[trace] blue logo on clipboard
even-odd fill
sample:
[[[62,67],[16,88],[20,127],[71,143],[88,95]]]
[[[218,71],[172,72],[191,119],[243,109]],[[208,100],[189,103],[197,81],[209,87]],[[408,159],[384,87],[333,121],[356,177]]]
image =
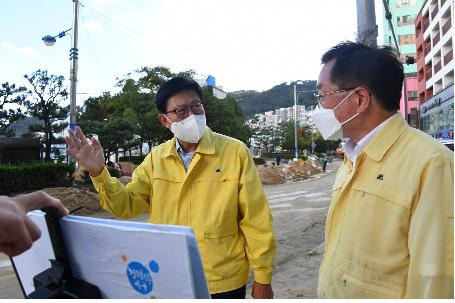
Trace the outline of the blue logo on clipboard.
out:
[[[129,281],[132,287],[137,291],[142,294],[146,294],[150,293],[153,289],[153,282],[152,278],[148,269],[140,263],[136,261],[133,261],[128,264],[126,272]],[[158,263],[152,260],[148,264],[150,269],[152,273],[159,273],[159,267]]]

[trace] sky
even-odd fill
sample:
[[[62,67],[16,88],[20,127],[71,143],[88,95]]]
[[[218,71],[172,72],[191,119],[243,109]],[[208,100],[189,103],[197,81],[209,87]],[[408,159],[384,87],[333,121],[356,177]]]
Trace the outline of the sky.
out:
[[[299,80],[316,80],[321,67],[319,58],[330,47],[341,41],[355,39],[357,27],[355,0],[274,0],[147,0],[81,0],[79,23],[79,61],[77,91],[77,102],[80,106],[88,96],[97,96],[106,91],[117,92],[116,81],[143,66],[165,66],[176,72],[192,69],[202,76],[213,75],[217,86],[222,86],[225,91],[250,90],[264,91],[284,82]],[[0,38],[0,83],[8,82],[25,86],[24,76],[42,68],[52,74],[64,76],[69,91],[69,84],[71,36],[61,38],[52,46],[46,46],[40,39],[46,35],[55,35],[72,27],[73,13],[73,0],[0,0],[0,27],[2,31]],[[382,44],[382,1],[376,0],[376,22],[379,28],[378,43]]]

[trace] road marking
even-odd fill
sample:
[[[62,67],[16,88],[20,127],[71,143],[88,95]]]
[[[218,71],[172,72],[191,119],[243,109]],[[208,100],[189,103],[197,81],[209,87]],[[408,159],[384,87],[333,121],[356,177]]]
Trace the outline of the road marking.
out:
[[[306,198],[318,197],[319,196],[326,195],[326,193],[322,192],[316,192],[318,193],[313,193],[302,195]]]
[[[271,204],[278,203],[288,201],[290,201],[298,199],[304,197],[304,195],[298,195],[296,196],[288,197],[279,199],[269,200],[269,203],[273,203]]]
[[[268,196],[269,199],[273,199],[275,198],[289,196],[303,194],[308,193],[308,191],[298,191],[294,192],[282,194],[279,194]]]
[[[324,207],[322,208],[308,208],[298,209],[286,210],[282,210],[274,212],[274,214],[288,213],[291,212],[312,212],[324,210],[328,210],[328,207]]]
[[[270,209],[281,208],[288,208],[292,206],[289,204],[279,204],[281,205],[277,205],[269,206]]]
[[[323,198],[317,198],[309,200],[304,201],[306,202],[322,202],[329,201],[333,200],[329,197],[325,197]]]
[[[7,268],[12,266],[11,262],[8,260],[3,260],[5,261],[0,261],[0,268]]]
[[[328,194],[328,192],[321,192],[305,194],[296,194],[299,192],[297,192],[290,194],[284,194],[279,196],[284,196],[283,198],[275,199],[270,199],[269,197],[269,204],[273,204],[278,203],[295,200],[301,198],[311,198],[316,197],[323,196]],[[329,197],[323,200],[313,199],[310,200],[316,202],[327,201],[331,199]],[[277,196],[279,195],[274,195]]]

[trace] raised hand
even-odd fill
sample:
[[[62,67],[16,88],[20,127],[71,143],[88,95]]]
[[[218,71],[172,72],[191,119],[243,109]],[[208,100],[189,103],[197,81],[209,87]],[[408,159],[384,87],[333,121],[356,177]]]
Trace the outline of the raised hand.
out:
[[[89,172],[90,176],[97,176],[103,171],[105,159],[103,150],[99,142],[96,138],[92,138],[90,142],[85,136],[80,128],[81,127],[76,127],[76,134],[69,128],[69,137],[65,137],[65,140],[68,147],[67,151],[78,163],[82,167]]]

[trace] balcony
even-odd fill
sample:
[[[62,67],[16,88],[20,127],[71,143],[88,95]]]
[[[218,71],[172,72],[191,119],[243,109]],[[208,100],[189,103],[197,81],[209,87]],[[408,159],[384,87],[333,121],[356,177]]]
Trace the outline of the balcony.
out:
[[[438,6],[434,7],[436,8],[431,12],[431,19],[434,20],[438,12]]]
[[[427,18],[426,20],[423,24],[423,31],[425,32],[428,27],[430,22],[429,21]]]
[[[436,65],[435,63],[434,70],[435,74],[440,71],[442,66],[441,61],[439,61]]]
[[[450,28],[451,28],[451,19],[449,18],[446,23],[442,26],[442,35],[445,35]]]
[[[433,48],[440,40],[440,36],[439,32],[433,37],[433,42],[432,40],[433,44],[432,42]]]
[[[430,67],[426,69],[425,72],[426,77],[425,77],[427,81],[432,77],[432,68]]]
[[[424,51],[425,57],[431,50],[431,45],[429,42],[428,44],[425,48]]]
[[[453,49],[451,50],[445,55],[444,56],[444,66],[448,64],[451,60],[452,62],[453,56]]]

